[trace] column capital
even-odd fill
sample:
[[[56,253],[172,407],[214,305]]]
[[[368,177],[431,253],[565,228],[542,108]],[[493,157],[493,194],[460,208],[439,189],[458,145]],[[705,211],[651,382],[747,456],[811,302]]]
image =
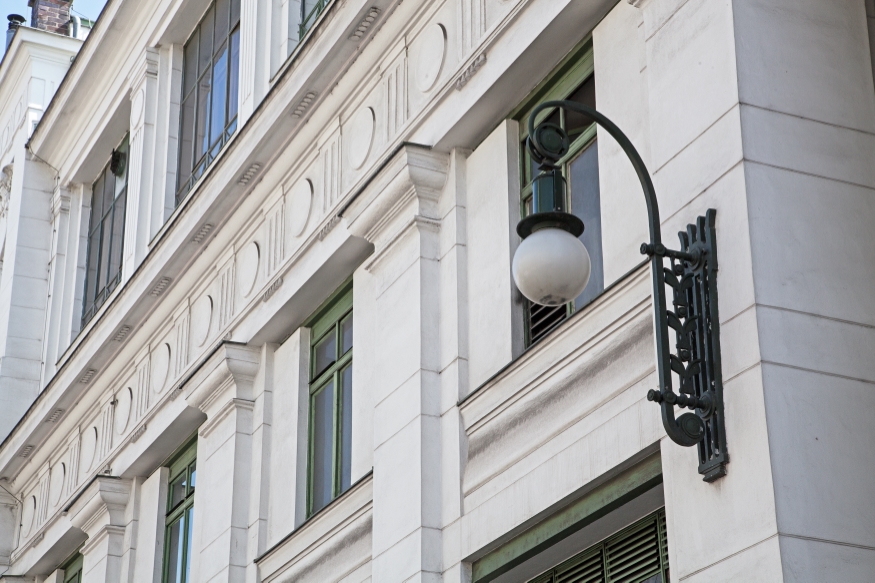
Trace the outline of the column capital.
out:
[[[208,418],[213,417],[223,408],[229,400],[237,400],[250,401],[254,400],[253,389],[254,380],[260,365],[260,349],[245,345],[227,342],[221,345],[188,382],[189,386],[186,390],[186,400],[189,405],[199,409],[207,414]],[[230,393],[230,399],[222,398],[226,393]]]
[[[377,246],[378,251],[389,243],[409,224],[418,220],[437,223],[440,219],[438,208],[439,198],[447,178],[449,167],[449,156],[422,146],[405,144],[398,151],[349,205],[342,214],[351,233],[366,239]]]
[[[72,526],[82,530],[92,538],[106,526],[123,527],[125,511],[128,503],[131,491],[131,480],[110,476],[98,475],[70,506],[68,512]]]

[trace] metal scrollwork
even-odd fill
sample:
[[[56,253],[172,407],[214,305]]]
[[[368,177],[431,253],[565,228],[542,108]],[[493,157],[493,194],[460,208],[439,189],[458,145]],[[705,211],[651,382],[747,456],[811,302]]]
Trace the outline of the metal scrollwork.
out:
[[[697,446],[699,453],[699,472],[708,483],[726,474],[725,467],[729,460],[725,434],[716,276],[717,260],[715,228],[716,210],[711,209],[680,235],[681,251],[669,250],[662,244],[658,202],[652,180],[640,155],[629,139],[610,119],[591,107],[572,101],[548,101],[540,104],[530,113],[528,121],[528,146],[534,159],[555,164],[562,154],[549,139],[552,135],[549,124],[535,124],[539,114],[545,110],[561,108],[582,114],[590,118],[614,138],[629,158],[641,184],[647,208],[651,243],[641,245],[641,252],[650,256],[656,339],[658,388],[648,392],[647,399],[660,404],[663,424],[667,434],[675,443],[687,447]],[[672,312],[667,307],[667,285],[672,291]],[[675,353],[671,349],[668,330],[674,330]],[[675,406],[692,410],[675,417]],[[678,393],[673,390],[673,375],[678,378]]]

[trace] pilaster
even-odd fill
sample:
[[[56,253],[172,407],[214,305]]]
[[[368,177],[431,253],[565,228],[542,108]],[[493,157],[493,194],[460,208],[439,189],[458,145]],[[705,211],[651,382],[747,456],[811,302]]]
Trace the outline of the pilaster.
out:
[[[381,380],[374,396],[374,457],[373,580],[390,583],[412,580],[440,580],[442,547],[441,515],[440,296],[440,245],[441,217],[439,202],[448,172],[449,157],[418,147],[403,147],[345,213],[350,231],[374,244],[375,254],[364,264],[375,310],[373,378]]]
[[[153,171],[155,159],[159,56],[157,50],[146,48],[138,64],[131,77],[131,103],[128,181],[123,268],[123,280],[129,279],[145,256],[150,235],[151,200],[153,193]],[[155,191],[163,191],[159,187]]]
[[[126,523],[126,511],[131,493],[131,481],[109,476],[97,476],[70,508],[69,515],[72,525],[80,529],[89,536],[80,551],[84,557],[82,583],[102,583],[110,581],[121,581]]]
[[[241,0],[241,30],[239,114],[238,127],[242,127],[266,94],[269,86],[271,57],[270,52],[271,27],[270,14],[273,0]]]
[[[190,382],[190,388],[186,396],[188,404],[203,411],[208,417],[198,432],[198,479],[194,526],[196,556],[192,558],[192,581],[245,582],[248,551],[250,504],[253,465],[252,461],[255,400],[255,379],[261,365],[261,351],[244,345],[224,343]]]
[[[68,273],[67,264],[67,257],[69,246],[68,240],[70,224],[71,194],[69,190],[56,184],[51,199],[52,233],[51,251],[49,267],[49,295],[47,301],[47,314],[44,337],[44,352],[41,387],[54,375],[55,367],[59,352],[61,321],[63,309],[64,290],[67,285],[66,278]]]

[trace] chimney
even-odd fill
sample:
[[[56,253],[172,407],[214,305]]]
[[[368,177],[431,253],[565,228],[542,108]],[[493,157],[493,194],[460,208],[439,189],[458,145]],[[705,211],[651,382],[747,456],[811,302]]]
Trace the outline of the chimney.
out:
[[[9,22],[8,29],[6,35],[6,43],[5,45],[7,49],[11,43],[14,36],[19,26],[23,24],[26,21],[24,17],[16,14],[11,14],[6,17]]]
[[[32,8],[31,19],[31,27],[47,31],[64,35],[68,35],[68,28],[70,17],[70,8],[73,0],[29,0],[28,5]]]

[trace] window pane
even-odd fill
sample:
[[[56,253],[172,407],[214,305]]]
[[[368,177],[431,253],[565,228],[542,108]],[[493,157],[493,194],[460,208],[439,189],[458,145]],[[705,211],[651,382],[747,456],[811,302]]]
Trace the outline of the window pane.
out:
[[[170,486],[170,509],[174,508],[185,499],[186,495],[187,477],[186,472],[183,472],[171,481]]]
[[[115,276],[119,273],[122,261],[123,239],[125,223],[126,199],[126,193],[124,192],[115,200],[115,209],[113,214],[111,252],[108,277],[111,283]]]
[[[198,58],[197,54],[199,43],[198,31],[196,29],[185,48],[184,61],[183,90],[183,96],[187,96],[194,87],[198,76],[197,66]]]
[[[192,548],[194,508],[192,507],[186,511],[186,551],[184,565],[185,582],[190,581],[189,572],[190,574],[190,566],[192,562],[191,558],[192,554]]]
[[[596,107],[595,78],[592,74],[588,79],[581,84],[567,99],[582,103],[595,109]],[[581,114],[571,111],[567,111],[565,127],[571,142],[593,122],[590,118]]]
[[[352,348],[353,342],[353,319],[352,314],[349,314],[341,323],[342,349],[341,354],[345,354]]]
[[[213,86],[210,122],[210,145],[214,144],[222,138],[225,127],[226,94],[227,80],[227,46],[223,45],[215,59],[212,72]]]
[[[199,163],[203,155],[208,151],[209,145],[209,138],[208,127],[211,84],[210,71],[208,70],[202,77],[199,83],[197,94],[197,102],[196,106],[197,114],[197,122],[195,138],[195,150],[194,159],[195,165]]]
[[[90,223],[89,228],[90,233],[99,227],[99,221],[103,214],[103,205],[104,174],[102,172],[97,181],[92,185],[92,206]]]
[[[231,12],[230,27],[233,29],[240,20],[240,0],[231,0]]]
[[[109,211],[105,217],[104,222],[101,228],[102,234],[98,283],[98,293],[100,293],[107,283],[109,278],[109,273],[110,247],[112,238],[111,233],[112,206],[111,205]]]
[[[99,264],[100,240],[100,230],[99,228],[92,233],[89,242],[89,255],[87,260],[86,289],[86,311],[90,308],[96,296],[97,290],[97,282],[98,276],[97,272]]]
[[[239,43],[240,33],[238,28],[231,36],[230,65],[230,76],[228,94],[228,120],[232,120],[236,117],[238,109],[239,75]],[[234,133],[232,129],[229,133]]]
[[[193,92],[183,103],[181,109],[181,133],[179,141],[180,147],[180,158],[178,174],[178,190],[188,181],[193,167],[192,162],[192,143],[194,131],[195,119],[195,104],[196,96]]]
[[[345,368],[341,374],[342,391],[341,396],[341,421],[340,486],[341,492],[349,488],[351,480],[352,403],[352,365]]]
[[[215,44],[217,45],[223,42],[227,36],[229,31],[230,5],[230,0],[217,0],[216,5]]]
[[[200,75],[209,68],[212,62],[213,47],[214,12],[212,6],[204,16],[199,28],[200,32],[199,47],[199,62],[198,71]]]
[[[313,378],[315,379],[335,362],[336,358],[336,333],[333,327],[330,332],[316,344],[313,350],[313,358],[314,362],[313,369]]]
[[[592,268],[590,280],[587,286],[575,302],[575,307],[581,307],[588,303],[604,290],[601,225],[597,142],[594,142],[570,163],[569,178],[571,194],[571,211],[585,223],[585,229],[580,239],[586,247],[590,257]]]
[[[190,480],[189,493],[193,492],[196,486],[196,463],[192,463],[189,467],[190,476]]]
[[[184,583],[183,575],[184,569],[183,558],[184,540],[183,523],[182,516],[168,527],[166,544],[167,546],[167,575],[164,583]]]
[[[312,398],[312,449],[311,468],[312,476],[311,493],[312,499],[311,512],[315,513],[331,501],[333,494],[333,486],[332,482],[333,472],[334,428],[334,386],[333,381],[328,383],[317,393]]]
[[[112,173],[108,164],[104,171],[103,184],[102,201],[101,205],[102,209],[102,216],[104,219],[110,215],[113,203],[115,191],[115,177]]]

